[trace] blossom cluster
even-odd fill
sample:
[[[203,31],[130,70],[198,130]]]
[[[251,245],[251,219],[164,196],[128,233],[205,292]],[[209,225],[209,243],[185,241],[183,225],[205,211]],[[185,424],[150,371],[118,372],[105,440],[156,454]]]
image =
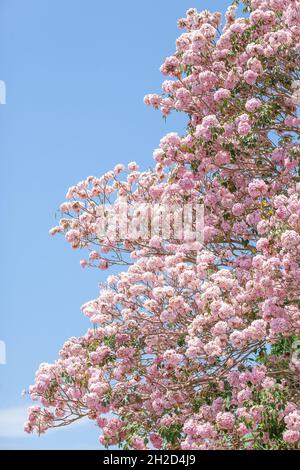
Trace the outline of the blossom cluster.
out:
[[[244,0],[245,17],[236,17],[237,4],[228,8],[221,34],[222,15],[190,9],[177,25],[186,31],[176,40],[176,52],[164,61],[160,71],[171,79],[163,81],[162,94],[148,94],[143,101],[168,116],[173,110],[187,114],[187,126],[185,136],[172,132],[163,137],[154,153],[155,169],[142,172],[134,161],[126,169],[121,163],[101,177],[90,176],[69,189],[61,208],[62,218],[51,234],[62,233],[73,249],[83,249],[87,252],[81,266],[107,270],[113,264],[127,266],[127,271],[108,277],[97,298],[84,304],[81,309],[94,326],[84,336],[66,341],[55,364],[42,364],[29,391],[33,400],[40,400],[40,405],[31,407],[25,429],[41,433],[52,427],[65,425],[88,415],[102,430],[100,444],[122,446],[126,448],[207,449],[292,449],[300,447],[300,359],[294,346],[300,337],[300,310],[299,291],[300,269],[300,147],[298,141],[300,119],[297,115],[295,92],[299,78],[300,26],[300,2],[296,0]],[[101,238],[97,229],[108,209],[115,219],[125,200],[132,207],[131,219],[138,224],[145,216],[145,203],[152,205],[158,202],[176,206],[190,202],[205,205],[203,244],[196,241],[188,234],[179,240],[171,233],[167,240],[158,235],[147,241],[133,233],[117,241],[108,233]],[[107,209],[107,201],[114,203]]]

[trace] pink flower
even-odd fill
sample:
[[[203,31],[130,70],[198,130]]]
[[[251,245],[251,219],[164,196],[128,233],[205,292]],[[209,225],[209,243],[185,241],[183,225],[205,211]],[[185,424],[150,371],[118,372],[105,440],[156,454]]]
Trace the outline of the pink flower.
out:
[[[164,415],[160,420],[160,425],[163,426],[169,427],[174,421],[174,419],[169,415]]]
[[[114,169],[114,173],[117,175],[124,171],[125,170],[125,166],[122,164],[117,164]]]
[[[238,402],[240,404],[251,399],[252,395],[251,389],[249,388],[245,388],[239,392],[237,396]]]
[[[268,390],[274,388],[274,387],[276,384],[275,380],[272,378],[268,377],[264,379],[261,384],[264,389]]]
[[[144,98],[144,103],[149,106],[152,106],[157,109],[161,105],[162,101],[162,97],[156,94],[147,94]]]
[[[252,112],[253,112],[262,106],[262,102],[260,100],[253,98],[249,100],[246,103],[245,107],[247,111]]]
[[[212,330],[213,334],[218,335],[223,335],[227,333],[228,328],[228,324],[224,321],[220,321],[216,323]]]
[[[294,408],[284,419],[284,420],[288,428],[291,430],[300,432],[300,411],[295,409]]]
[[[178,74],[179,70],[179,63],[178,59],[174,56],[169,56],[171,57],[167,57],[164,63],[160,68],[161,73],[165,75],[175,76]]]
[[[231,94],[230,90],[223,88],[219,88],[214,94],[214,99],[217,103],[229,98]]]
[[[215,156],[214,160],[215,160],[216,165],[223,165],[229,163],[231,158],[229,152],[225,151],[218,151]]]
[[[214,115],[207,115],[209,116],[205,116],[202,121],[202,126],[203,126],[208,129],[212,127],[217,127],[219,126],[219,122],[216,116]]]
[[[216,357],[221,355],[222,351],[221,344],[219,338],[217,337],[212,341],[208,342],[204,347],[204,349],[207,355],[211,357]]]
[[[24,424],[24,432],[28,433],[28,434],[32,432],[33,432],[34,428],[32,424],[31,425],[30,421],[26,421]]]
[[[162,322],[167,322],[172,323],[176,320],[177,316],[176,312],[174,311],[169,310],[165,310],[161,313],[160,318]]]
[[[267,250],[269,246],[269,242],[268,239],[264,238],[261,238],[257,241],[256,246],[257,250],[260,251],[265,251]]]
[[[102,362],[110,353],[111,351],[109,347],[105,346],[102,346],[98,348],[97,347],[96,351],[90,353],[90,358],[93,364],[98,364]]]
[[[128,165],[128,169],[131,171],[137,171],[139,167],[138,166],[136,162],[130,162]]]
[[[297,443],[300,439],[300,432],[298,431],[297,431],[288,430],[283,433],[283,437],[284,441],[288,443],[289,444],[293,444]]]
[[[241,121],[238,125],[238,131],[239,135],[243,136],[248,134],[250,132],[251,128],[251,126],[249,122],[245,121]]]
[[[186,177],[182,179],[181,179],[179,183],[180,187],[184,190],[189,190],[194,188],[194,183],[192,179]]]
[[[198,425],[196,429],[196,433],[203,439],[214,439],[217,435],[217,433],[214,427],[211,423],[207,423],[199,425]]]
[[[108,269],[109,265],[107,260],[105,259],[101,259],[99,264],[99,268],[102,270],[104,270]]]
[[[235,421],[234,415],[232,413],[226,412],[219,412],[216,417],[216,421],[220,428],[226,430],[230,430],[234,427]]]
[[[299,247],[300,245],[300,235],[296,232],[293,230],[287,230],[282,234],[281,239],[282,246],[287,250],[292,249],[295,247]]]
[[[244,205],[240,203],[237,203],[232,207],[232,211],[233,215],[237,216],[241,216],[244,212],[245,208],[244,210]]]
[[[249,430],[244,423],[240,423],[238,427],[238,430],[237,431],[239,436],[243,437],[244,436],[249,433]]]
[[[263,180],[255,179],[249,184],[248,188],[248,192],[251,197],[256,198],[266,194],[268,189],[267,185],[266,184]]]
[[[252,85],[255,83],[258,77],[258,74],[255,72],[251,70],[247,70],[249,71],[244,72],[244,78],[247,84]]]
[[[72,229],[68,231],[65,236],[66,240],[75,248],[79,244],[80,240],[80,233],[78,230]]]
[[[160,149],[155,149],[153,153],[153,157],[157,162],[161,162],[165,156],[165,154],[164,150]]]
[[[258,73],[259,74],[263,72],[263,70],[262,63],[255,57],[253,57],[249,59],[247,63],[248,68],[254,72]]]
[[[161,449],[162,448],[163,440],[159,434],[157,433],[151,433],[150,436],[150,440],[153,447],[157,449]]]
[[[275,318],[271,320],[270,325],[271,329],[273,334],[278,334],[283,333],[289,329],[289,322],[284,318]]]
[[[91,261],[99,258],[99,254],[95,251],[91,251],[89,255],[89,258]]]
[[[146,448],[144,441],[144,439],[137,437],[133,439],[133,441],[132,445],[134,449],[139,450],[145,450]]]
[[[215,73],[210,71],[203,71],[205,72],[200,72],[199,77],[199,81],[203,90],[207,91],[211,89],[218,81],[218,79]]]
[[[68,213],[71,209],[71,203],[64,203],[60,205],[60,211],[63,213]]]
[[[49,234],[52,236],[56,235],[56,234],[61,232],[62,231],[62,227],[58,226],[57,226],[55,227],[54,227],[49,230]]]
[[[181,363],[183,359],[183,355],[177,353],[173,350],[170,349],[170,350],[165,351],[165,353],[163,355],[164,360],[167,365],[172,367],[176,367],[177,366]]]
[[[162,243],[162,241],[159,236],[154,236],[150,239],[149,244],[149,246],[152,248],[157,248],[157,249],[161,247]]]
[[[234,347],[240,348],[245,346],[247,340],[244,333],[236,330],[230,334],[230,340]]]
[[[176,147],[180,145],[181,141],[181,140],[177,133],[173,132],[170,132],[163,137],[160,142],[160,147],[163,148],[167,145],[168,146],[174,146]]]

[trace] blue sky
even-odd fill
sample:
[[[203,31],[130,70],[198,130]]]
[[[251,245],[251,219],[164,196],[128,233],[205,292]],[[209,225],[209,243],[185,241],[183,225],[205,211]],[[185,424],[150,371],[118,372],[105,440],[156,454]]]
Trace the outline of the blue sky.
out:
[[[7,364],[0,367],[0,449],[86,449],[99,448],[97,441],[99,431],[92,423],[87,422],[38,437],[24,435],[22,425],[28,400],[21,397],[21,391],[33,382],[35,371],[41,362],[52,362],[63,343],[70,336],[83,334],[90,325],[80,312],[80,306],[86,301],[97,296],[99,282],[104,281],[106,273],[80,269],[79,261],[83,254],[72,251],[61,237],[51,238],[47,232],[56,222],[58,205],[63,202],[67,188],[89,175],[100,175],[120,162],[127,163],[135,159],[144,170],[152,165],[152,152],[164,134],[174,130],[180,132],[184,127],[184,118],[179,115],[171,117],[165,123],[160,114],[144,106],[143,98],[146,93],[159,92],[162,79],[159,68],[164,58],[174,51],[175,40],[179,33],[176,23],[189,7],[223,11],[228,1],[156,0],[149,2],[137,0],[17,0],[0,0],[0,79],[6,82],[6,105],[0,105],[1,223],[1,292],[0,340],[6,342]]]

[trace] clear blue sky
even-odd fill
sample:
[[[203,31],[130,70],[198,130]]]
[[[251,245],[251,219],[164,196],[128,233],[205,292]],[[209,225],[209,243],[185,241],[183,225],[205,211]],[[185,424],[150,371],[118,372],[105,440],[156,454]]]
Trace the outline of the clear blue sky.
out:
[[[81,269],[79,265],[80,253],[73,252],[61,237],[51,238],[47,232],[55,223],[56,211],[69,186],[90,175],[100,175],[119,162],[127,163],[135,159],[145,170],[152,165],[152,152],[164,134],[173,130],[179,131],[184,128],[184,120],[178,114],[164,122],[159,113],[144,107],[143,96],[148,92],[159,92],[162,79],[159,69],[164,57],[171,54],[178,34],[176,23],[189,7],[223,11],[229,1],[155,0],[149,2],[138,0],[0,0],[0,78],[7,83],[7,105],[0,105],[1,205],[1,300],[0,339],[5,341],[7,349],[7,365],[0,365],[0,449],[99,448],[97,441],[99,430],[91,423],[51,432],[41,438],[24,436],[21,427],[28,400],[21,397],[21,391],[33,382],[35,371],[40,363],[54,361],[63,342],[70,336],[83,334],[90,325],[80,312],[80,306],[86,301],[97,296],[99,282],[105,279],[104,273]]]

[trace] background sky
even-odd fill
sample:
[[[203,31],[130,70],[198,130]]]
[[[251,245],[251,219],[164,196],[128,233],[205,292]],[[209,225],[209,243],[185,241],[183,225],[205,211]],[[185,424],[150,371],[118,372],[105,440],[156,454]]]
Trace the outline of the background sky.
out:
[[[83,334],[90,325],[80,311],[80,305],[98,295],[98,283],[105,280],[107,273],[80,269],[79,260],[83,255],[72,250],[62,237],[50,237],[47,232],[56,222],[57,210],[68,188],[89,175],[100,175],[120,162],[137,161],[144,170],[153,165],[152,153],[165,133],[184,130],[184,117],[179,115],[163,120],[160,113],[145,107],[142,100],[146,93],[159,92],[163,78],[158,70],[165,57],[173,53],[178,34],[177,21],[189,7],[223,12],[230,0],[154,0],[150,2],[142,0],[0,0],[0,79],[6,82],[6,105],[0,105],[1,236],[1,294],[0,339],[6,343],[7,365],[0,365],[0,449],[98,449],[99,430],[93,423],[86,421],[65,429],[52,431],[41,437],[24,435],[22,428],[29,400],[21,397],[21,391],[33,383],[35,371],[41,362],[52,362],[68,337]]]

